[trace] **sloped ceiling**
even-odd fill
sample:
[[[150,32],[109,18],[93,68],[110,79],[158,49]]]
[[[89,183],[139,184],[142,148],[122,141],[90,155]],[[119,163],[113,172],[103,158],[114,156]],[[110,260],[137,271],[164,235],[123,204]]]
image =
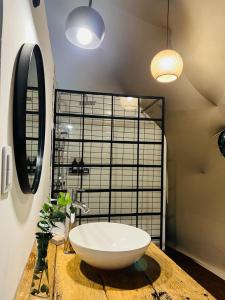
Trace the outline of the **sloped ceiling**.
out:
[[[153,95],[166,96],[166,133],[168,145],[169,202],[167,215],[168,233],[167,238],[169,242],[181,250],[208,265],[215,272],[225,278],[225,241],[224,237],[225,223],[225,159],[220,155],[217,145],[218,134],[225,126],[225,0],[171,0],[171,12],[170,25],[172,46],[182,55],[184,62],[184,72],[180,79],[169,85],[163,85],[154,81],[150,75],[149,66],[151,59],[157,52],[165,47],[166,32],[165,28],[167,0],[94,0],[93,5],[103,16],[106,26],[106,35],[100,49],[92,51],[87,51],[76,48],[67,41],[64,34],[64,26],[67,15],[74,7],[87,4],[88,0],[46,0],[46,5],[51,39],[55,61],[57,85],[59,88],[96,91],[115,92],[123,92],[128,94]],[[208,235],[214,238],[209,239]]]
[[[112,92],[119,92],[148,95],[164,95],[172,97],[167,106],[168,109],[182,109],[198,107],[198,103],[192,100],[193,92],[195,95],[195,89],[192,89],[192,82],[189,83],[185,73],[179,81],[170,86],[163,86],[155,82],[152,78],[149,71],[149,67],[152,57],[160,50],[165,48],[166,40],[166,18],[167,0],[97,0],[93,1],[93,6],[100,12],[104,19],[106,26],[106,36],[100,48],[93,51],[85,51],[74,46],[67,41],[64,32],[66,18],[70,11],[74,8],[81,5],[85,5],[89,2],[85,0],[47,0],[46,5],[51,38],[56,66],[56,72],[57,86],[62,88]],[[173,32],[173,27],[177,29],[176,35],[183,46],[184,37],[187,35],[186,28],[183,23],[182,16],[176,24],[174,16],[180,16],[180,11],[183,12],[184,5],[181,4],[188,1],[179,1],[171,0],[172,5],[171,10],[171,26]],[[172,42],[178,49],[181,54],[185,54],[185,51],[177,41],[172,34]],[[184,57],[185,68],[190,59],[189,56]],[[183,89],[183,85],[188,86],[184,96]],[[178,95],[180,97],[174,97],[174,89]],[[185,97],[185,101],[178,101],[181,97]],[[185,16],[186,22],[189,22],[186,15]],[[198,95],[200,99],[202,95]]]

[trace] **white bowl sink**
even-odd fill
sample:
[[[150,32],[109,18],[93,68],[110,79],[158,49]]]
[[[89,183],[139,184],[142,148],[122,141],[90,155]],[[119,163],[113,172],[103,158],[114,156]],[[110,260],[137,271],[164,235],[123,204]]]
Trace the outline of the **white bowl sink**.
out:
[[[123,268],[129,266],[141,258],[151,242],[151,238],[148,233],[135,227],[123,224],[115,223],[100,222],[98,223],[89,223],[78,226],[71,230],[69,236],[71,244],[76,253],[80,256],[83,261],[97,268],[110,270]]]

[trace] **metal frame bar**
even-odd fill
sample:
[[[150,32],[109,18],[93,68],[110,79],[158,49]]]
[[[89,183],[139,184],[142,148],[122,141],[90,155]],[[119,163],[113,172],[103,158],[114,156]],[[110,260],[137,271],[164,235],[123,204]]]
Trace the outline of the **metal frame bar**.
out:
[[[82,143],[81,159],[83,162],[84,154],[84,138],[85,122],[85,103],[84,105],[85,99],[85,94],[83,94],[82,97],[83,101],[82,102],[82,140],[81,144]],[[81,172],[81,180],[80,187],[82,190],[83,186],[83,172]],[[81,223],[81,209],[79,212],[79,226]],[[82,203],[82,193],[80,193],[80,200]]]
[[[96,95],[110,96],[119,97],[129,97],[145,99],[156,99],[160,100],[165,98],[162,96],[155,96],[137,95],[126,94],[114,93],[107,93],[99,91],[99,92],[82,91],[78,91],[65,89],[56,89],[56,92],[73,93],[79,94]]]
[[[138,98],[138,117],[137,140],[137,183],[136,200],[136,227],[138,227],[138,221],[139,205],[139,157],[140,135],[140,98]]]
[[[136,167],[138,166],[144,168],[160,168],[163,166],[159,165],[153,165],[135,164],[104,164],[91,164],[85,163],[85,167],[106,167],[110,168],[110,166],[115,167],[123,168],[128,167]],[[71,164],[59,164],[55,163],[54,166],[55,167],[71,167]]]
[[[110,192],[108,191],[115,192],[133,192],[140,191],[138,192],[147,191],[156,191],[160,192],[161,190],[161,188],[143,188],[139,189],[135,188],[131,189],[133,188],[128,188],[120,189],[112,188],[110,189],[85,189],[85,193],[89,193],[104,192]],[[55,190],[53,191],[58,193],[60,192],[64,192],[67,190]]]
[[[111,135],[110,152],[110,166],[109,183],[109,209],[108,220],[110,223],[111,217],[111,211],[112,193],[112,162],[113,148],[113,144],[114,136],[113,138],[114,122],[113,118],[114,112],[114,104],[113,106],[114,98],[112,94],[111,101],[111,117],[112,115],[111,122]]]
[[[161,144],[162,142],[161,151],[161,166],[162,164],[161,173],[161,209],[160,226],[160,237],[161,235],[160,243],[160,247],[162,250],[162,242],[163,224],[163,200],[164,178],[164,138],[165,130],[164,126],[165,108],[165,100],[163,97],[162,102],[162,120],[163,118],[162,125],[162,129],[161,127],[162,133],[162,137]]]
[[[112,217],[126,217],[124,216],[131,217],[136,217],[136,212],[134,213],[120,213],[122,214],[117,213],[113,213],[109,216]],[[110,215],[106,214],[97,214],[99,215],[93,214],[94,215],[88,214],[90,215],[81,215],[81,218],[106,218]],[[146,212],[144,213],[139,213],[139,216],[158,216],[162,214],[160,213],[151,213]]]
[[[82,142],[86,143],[90,142],[95,143],[104,143],[126,144],[138,144],[138,142],[136,141],[128,141],[112,140],[114,141],[108,140],[104,140],[96,139],[98,140],[90,139],[64,139],[56,138],[56,141],[73,142]],[[158,144],[162,144],[162,142],[151,142],[139,141],[139,144],[151,144],[153,145]]]
[[[85,118],[102,119],[111,119],[126,120],[137,120],[139,119],[135,117],[131,117],[113,116],[114,117],[107,115],[97,115],[87,114],[86,113]],[[72,113],[71,114],[65,113],[56,113],[56,116],[59,117],[73,117],[77,118],[82,117],[84,116],[82,114]],[[159,122],[163,120],[160,118],[150,118],[152,119],[140,117],[140,120],[145,121],[152,121]]]
[[[52,161],[52,176],[51,191],[52,199],[54,196],[54,174],[55,168],[54,164],[55,160],[55,150],[56,134],[56,111],[57,107],[56,109],[57,97],[57,90],[55,90],[54,109],[53,107],[54,111],[54,120],[53,137],[53,143],[52,150],[53,148]]]

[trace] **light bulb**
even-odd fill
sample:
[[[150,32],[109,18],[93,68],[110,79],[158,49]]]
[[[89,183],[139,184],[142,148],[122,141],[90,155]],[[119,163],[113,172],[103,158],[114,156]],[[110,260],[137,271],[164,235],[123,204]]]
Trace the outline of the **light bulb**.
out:
[[[87,45],[91,43],[93,39],[93,37],[92,33],[89,29],[85,28],[79,28],[77,32],[77,37],[76,35],[78,42],[82,45]]]
[[[68,40],[73,44],[78,47],[85,49],[97,49],[101,44],[104,38],[105,34],[105,25],[102,16],[94,9],[90,6],[81,6],[72,10],[68,16],[66,20],[65,27],[65,34]]]
[[[70,130],[74,129],[73,128],[73,126],[69,124],[68,123],[67,128]]]
[[[151,63],[151,72],[153,77],[158,81],[164,83],[168,83],[176,80],[181,74],[183,70],[183,61],[180,55],[175,51],[170,49],[166,49],[156,54]]]

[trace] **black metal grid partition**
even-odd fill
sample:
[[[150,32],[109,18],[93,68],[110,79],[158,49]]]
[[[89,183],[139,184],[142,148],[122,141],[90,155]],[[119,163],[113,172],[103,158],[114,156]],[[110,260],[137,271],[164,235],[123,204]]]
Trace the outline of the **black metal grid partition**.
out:
[[[78,214],[77,220],[80,224],[97,221],[106,221],[119,222],[139,227],[147,231],[157,243],[162,244],[163,190],[164,115],[164,97],[131,97],[112,94],[103,94],[62,90],[55,90],[55,121],[53,152],[52,196],[56,197],[59,191],[70,191],[74,189],[83,189],[79,194],[81,200],[89,206],[91,212],[87,215]],[[124,102],[132,99],[134,107],[124,108]],[[148,109],[152,112],[152,116],[146,113]],[[147,110],[142,108],[147,106]]]

